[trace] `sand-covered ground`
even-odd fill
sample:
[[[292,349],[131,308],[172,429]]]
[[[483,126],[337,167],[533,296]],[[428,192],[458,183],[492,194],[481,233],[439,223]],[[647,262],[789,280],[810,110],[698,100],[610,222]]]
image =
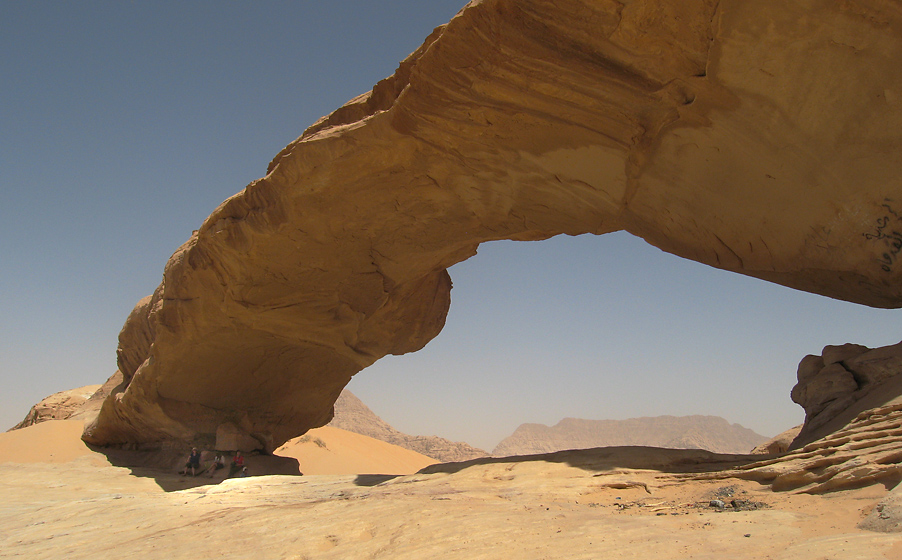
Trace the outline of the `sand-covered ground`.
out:
[[[902,535],[861,530],[856,526],[888,492],[881,484],[820,495],[772,491],[768,486],[740,479],[692,480],[683,476],[709,469],[693,452],[629,448],[435,465],[415,475],[359,468],[363,474],[268,475],[224,480],[184,477],[168,472],[117,467],[79,442],[80,421],[51,421],[0,436],[0,496],[0,558],[156,558],[353,559],[362,558],[419,559],[538,558],[673,559],[897,560],[902,558]],[[395,451],[347,437],[340,430],[316,433],[295,447],[312,446],[320,455],[346,447],[345,456],[370,457]],[[714,499],[740,507],[720,509],[710,506]],[[305,455],[295,448],[304,471]],[[348,467],[332,456],[334,467]]]

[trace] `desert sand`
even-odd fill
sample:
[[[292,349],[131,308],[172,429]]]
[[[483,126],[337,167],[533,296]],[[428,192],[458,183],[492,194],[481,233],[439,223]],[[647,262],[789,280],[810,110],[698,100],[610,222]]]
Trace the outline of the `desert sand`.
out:
[[[705,452],[634,447],[601,449],[433,465],[416,474],[401,474],[388,468],[363,474],[269,475],[219,481],[117,467],[79,441],[80,421],[51,421],[0,435],[0,487],[5,503],[0,512],[0,558],[192,558],[207,556],[265,559],[434,558],[607,558],[824,560],[902,558],[902,535],[865,531],[856,526],[888,492],[881,484],[819,495],[775,491],[757,482],[730,478],[704,480],[694,476],[744,460],[741,456],[714,456]],[[352,469],[351,463],[363,456],[401,467],[410,452],[394,446],[331,428],[311,432],[307,441],[295,443],[286,452],[299,457],[303,471]],[[711,500],[736,501],[740,507],[712,508]],[[337,456],[330,460],[316,457],[329,452]]]
[[[275,451],[275,455],[299,459],[301,471],[306,475],[324,475],[374,473],[411,474],[427,466],[437,463],[436,460],[418,453],[365,436],[333,427],[326,426],[311,430],[304,436],[293,439]]]

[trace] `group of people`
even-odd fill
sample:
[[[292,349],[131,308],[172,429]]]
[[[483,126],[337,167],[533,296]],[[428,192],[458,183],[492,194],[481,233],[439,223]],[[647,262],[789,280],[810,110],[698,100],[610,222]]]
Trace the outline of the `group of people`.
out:
[[[201,469],[201,453],[195,446],[192,450],[185,465],[184,474],[190,474],[195,477],[205,472],[209,472],[209,477],[213,479],[215,472],[225,467],[225,458],[223,454],[217,452],[211,462],[207,464],[206,468]],[[239,450],[233,456],[230,466],[229,472],[226,478],[235,476],[242,477],[248,476],[248,470],[244,463],[244,458]]]

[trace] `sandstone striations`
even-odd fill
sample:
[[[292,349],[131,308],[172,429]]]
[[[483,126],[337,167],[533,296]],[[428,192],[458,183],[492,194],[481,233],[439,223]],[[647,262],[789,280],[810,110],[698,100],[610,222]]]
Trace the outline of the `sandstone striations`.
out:
[[[96,422],[85,428],[85,441],[102,445],[213,444],[223,426],[235,427],[249,447],[271,451],[289,439],[331,420],[332,405],[353,375],[385,355],[417,351],[441,331],[450,302],[448,267],[474,255],[480,243],[500,239],[533,240],[557,236],[629,231],[664,250],[706,264],[836,298],[882,307],[902,306],[902,184],[897,171],[902,167],[902,81],[898,53],[902,51],[902,12],[896,2],[685,0],[588,1],[476,0],[434,33],[385,80],[315,124],[274,158],[264,176],[221,204],[167,263],[159,289],[137,305],[120,333],[119,367],[127,383],[105,400]]]
[[[456,442],[435,436],[421,436],[405,434],[397,430],[379,417],[352,393],[345,388],[336,401],[334,407],[334,417],[329,426],[363,435],[408,449],[443,462],[451,462],[464,461],[489,455],[488,453],[463,442]]]
[[[728,469],[701,477],[706,479],[739,478],[756,481],[770,485],[774,491],[795,491],[818,494],[882,483],[888,488],[894,488],[902,479],[902,398],[897,397],[885,405],[863,411],[848,424],[828,436],[776,457],[746,464],[735,469]]]
[[[793,401],[803,407],[806,413],[805,423],[791,444],[793,448],[800,447],[834,432],[847,424],[863,411],[884,405],[892,398],[902,393],[902,342],[895,345],[872,349],[857,344],[846,344],[839,346],[825,346],[821,356],[810,355],[803,358],[798,368],[798,381],[791,394]]]
[[[681,449],[702,449],[718,453],[747,453],[768,438],[737,424],[730,424],[721,417],[696,415],[679,417],[671,416],[647,417],[622,420],[593,420],[566,418],[551,427],[540,424],[521,424],[513,434],[499,443],[493,451],[493,455],[522,455],[554,452],[564,450],[611,446],[646,446]]]

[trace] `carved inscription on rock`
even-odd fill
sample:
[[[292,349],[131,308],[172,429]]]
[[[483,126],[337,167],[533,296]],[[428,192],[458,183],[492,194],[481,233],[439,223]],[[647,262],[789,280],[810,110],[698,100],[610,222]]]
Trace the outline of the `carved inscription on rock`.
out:
[[[877,220],[874,230],[861,234],[868,240],[880,244],[881,253],[878,259],[881,269],[887,272],[891,272],[898,261],[900,251],[902,251],[902,215],[895,208],[892,199],[886,198],[881,206],[885,210],[885,214]]]

